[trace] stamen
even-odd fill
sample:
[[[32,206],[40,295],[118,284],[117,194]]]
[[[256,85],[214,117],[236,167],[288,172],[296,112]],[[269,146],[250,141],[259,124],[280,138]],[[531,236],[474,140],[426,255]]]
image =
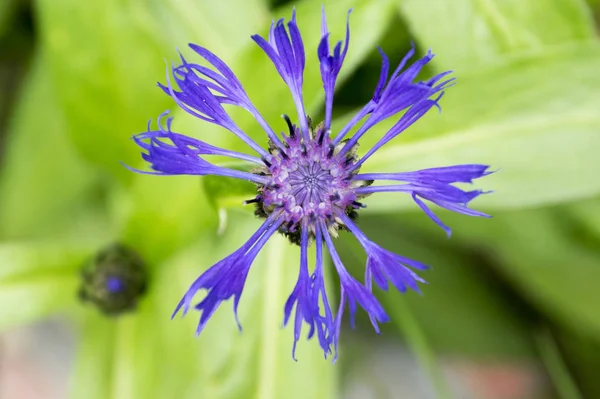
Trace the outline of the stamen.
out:
[[[327,158],[331,158],[333,155],[335,148],[336,147],[332,144],[329,145],[329,150],[327,154]]]
[[[293,125],[288,115],[284,114],[283,113],[282,117],[286,122],[288,126],[289,132],[289,137],[291,138],[295,138],[295,130]]]
[[[322,129],[319,136],[318,143],[320,145],[324,144],[323,143],[326,131],[325,129]]]
[[[255,198],[243,201],[243,204],[246,205],[254,203],[262,202],[262,200],[259,196],[255,197]]]

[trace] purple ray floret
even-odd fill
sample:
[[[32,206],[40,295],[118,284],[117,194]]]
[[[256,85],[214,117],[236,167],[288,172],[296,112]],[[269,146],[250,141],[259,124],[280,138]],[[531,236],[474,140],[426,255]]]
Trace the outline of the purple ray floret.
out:
[[[389,192],[408,193],[425,214],[449,234],[451,230],[434,213],[427,203],[470,216],[489,216],[468,207],[470,202],[485,192],[477,189],[466,190],[455,184],[468,184],[491,173],[488,165],[466,164],[394,173],[360,173],[361,166],[380,148],[408,128],[432,108],[439,108],[444,90],[455,83],[448,70],[425,81],[416,77],[434,56],[431,51],[411,62],[416,52],[414,45],[391,75],[388,58],[380,48],[382,64],[380,77],[372,97],[339,132],[331,132],[334,92],[350,43],[350,11],[347,16],[345,39],[331,47],[324,9],[317,52],[324,92],[324,121],[314,125],[306,115],[302,89],[306,54],[294,11],[289,23],[282,19],[272,23],[268,37],[252,36],[289,88],[296,108],[297,125],[285,114],[289,132],[277,134],[254,106],[233,71],[211,51],[194,44],[189,45],[209,66],[191,63],[180,55],[181,64],[168,69],[166,84],[160,86],[182,109],[202,120],[225,128],[247,144],[252,155],[221,148],[173,131],[170,119],[165,112],[159,117],[156,131],[149,125],[147,131],[133,137],[152,171],[133,171],[161,175],[215,175],[246,180],[256,184],[256,195],[245,202],[254,206],[256,215],[264,220],[260,228],[237,250],[208,269],[195,280],[173,312],[186,314],[192,308],[200,313],[197,331],[199,335],[222,302],[233,298],[234,316],[241,330],[236,311],[253,261],[272,235],[278,232],[300,247],[299,271],[297,282],[283,307],[283,325],[293,324],[294,338],[291,357],[296,358],[296,347],[304,325],[308,326],[308,338],[315,336],[326,357],[331,354],[337,359],[343,313],[348,305],[351,326],[359,306],[367,313],[376,332],[389,317],[375,295],[372,284],[386,291],[391,286],[403,293],[409,289],[420,292],[419,284],[426,281],[416,273],[426,270],[426,265],[394,253],[372,242],[359,228],[355,220],[360,210],[366,207],[365,198],[376,193]],[[333,242],[340,231],[347,231],[357,239],[367,255],[364,283],[353,277],[344,266]],[[265,132],[268,145],[264,149],[238,127],[225,109],[224,105],[239,107],[249,112]],[[335,312],[326,293],[323,248],[327,248],[340,281],[340,298]],[[396,121],[372,147],[359,156],[357,152],[359,140],[372,128],[388,117]],[[207,160],[209,156],[228,157],[251,166],[245,171],[212,164]],[[313,268],[308,253],[313,242],[317,249]],[[207,292],[201,300],[194,299],[199,291]]]

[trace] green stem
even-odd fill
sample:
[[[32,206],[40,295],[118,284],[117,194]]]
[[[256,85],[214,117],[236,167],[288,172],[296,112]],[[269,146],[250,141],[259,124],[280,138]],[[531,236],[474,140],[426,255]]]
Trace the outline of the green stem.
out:
[[[420,365],[429,376],[436,392],[437,398],[442,399],[451,399],[452,395],[446,382],[445,378],[434,353],[418,323],[414,317],[409,307],[400,294],[390,294],[390,298],[393,298],[393,306],[388,307],[392,309],[394,321]]]
[[[547,327],[535,334],[535,340],[538,346],[539,353],[549,375],[550,376],[561,399],[583,399],[583,397],[569,372],[558,347],[551,332]]]

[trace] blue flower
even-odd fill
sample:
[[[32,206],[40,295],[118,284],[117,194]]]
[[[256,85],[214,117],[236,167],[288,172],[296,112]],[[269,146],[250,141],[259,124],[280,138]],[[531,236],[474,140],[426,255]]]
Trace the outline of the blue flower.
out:
[[[293,318],[294,332],[293,358],[304,323],[309,325],[309,338],[315,335],[326,356],[337,351],[344,308],[348,305],[352,325],[358,305],[367,312],[376,331],[379,323],[388,321],[389,317],[373,293],[373,282],[386,291],[390,282],[398,291],[419,290],[417,282],[425,282],[415,271],[426,270],[426,265],[390,252],[367,238],[354,221],[366,197],[377,192],[407,192],[429,217],[449,234],[450,230],[429,208],[426,201],[456,212],[472,216],[488,216],[467,207],[469,202],[485,192],[478,190],[464,191],[453,183],[469,183],[490,173],[488,166],[475,164],[450,166],[399,173],[360,173],[360,168],[376,151],[405,130],[433,107],[437,107],[445,89],[455,80],[446,78],[450,71],[441,73],[426,81],[416,80],[418,74],[433,57],[431,52],[410,64],[415,52],[414,46],[389,78],[389,60],[381,48],[382,64],[380,77],[372,98],[339,132],[331,132],[334,87],[348,50],[350,34],[348,17],[345,40],[331,50],[325,14],[323,10],[322,35],[317,52],[325,95],[325,120],[315,126],[306,115],[302,94],[305,51],[294,13],[287,25],[283,19],[273,23],[267,39],[256,35],[252,37],[273,63],[277,71],[289,88],[296,108],[298,125],[284,115],[290,132],[278,136],[253,105],[238,79],[223,61],[208,50],[195,44],[189,46],[213,68],[189,62],[181,56],[181,64],[168,70],[166,85],[159,85],[183,110],[205,121],[225,128],[245,142],[256,154],[251,155],[223,149],[172,131],[171,118],[159,117],[157,130],[151,129],[133,138],[144,151],[141,156],[151,165],[154,175],[216,175],[247,180],[256,184],[256,196],[245,203],[255,205],[255,214],[265,219],[262,225],[239,249],[210,268],[191,285],[173,313],[187,313],[191,306],[201,313],[197,333],[201,332],[220,303],[233,297],[235,317],[247,275],[256,256],[271,236],[277,232],[286,236],[301,248],[300,265],[297,283],[284,306],[284,325]],[[367,254],[365,281],[361,283],[346,271],[333,243],[340,229],[355,235]],[[249,111],[265,131],[269,142],[264,149],[242,131],[223,108],[223,104],[233,105]],[[327,248],[340,279],[341,295],[337,312],[333,312],[325,289],[323,245]],[[398,114],[396,123],[360,158],[357,153],[359,139],[381,121]],[[211,164],[203,158],[208,155],[224,156],[254,164],[250,173]],[[307,249],[313,242],[316,246],[316,263],[311,273]],[[194,298],[199,290],[206,290],[204,298],[196,304]],[[347,137],[354,128],[356,133]],[[380,185],[387,181],[396,183]]]

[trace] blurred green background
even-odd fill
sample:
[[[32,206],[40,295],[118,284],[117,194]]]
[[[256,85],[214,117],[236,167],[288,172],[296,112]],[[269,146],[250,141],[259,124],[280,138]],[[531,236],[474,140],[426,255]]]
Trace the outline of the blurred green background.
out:
[[[275,0],[107,0],[89,3],[78,0],[0,0],[0,349],[0,398],[149,399],[157,398],[272,399],[398,398],[549,399],[600,398],[600,147],[600,45],[597,32],[598,0],[301,0],[294,2]],[[280,113],[294,114],[290,95],[266,57],[248,36],[266,32],[272,17],[289,17],[295,4],[307,52],[304,94],[309,112],[315,120],[322,116],[323,97],[316,54],[323,2],[334,40],[342,40],[347,9],[352,7],[350,48],[338,86],[334,126],[339,126],[371,96],[380,71],[379,44],[396,64],[415,41],[420,55],[431,47],[436,55],[426,74],[452,69],[459,82],[442,99],[443,113],[432,112],[365,164],[366,171],[400,171],[462,163],[485,163],[501,170],[478,184],[495,192],[472,205],[495,216],[489,220],[439,212],[454,231],[451,241],[406,198],[393,194],[369,198],[359,224],[378,244],[434,266],[422,276],[430,282],[420,294],[378,293],[393,319],[377,337],[362,313],[357,330],[344,329],[340,359],[335,365],[324,360],[316,342],[300,340],[297,363],[291,359],[292,329],[281,329],[284,302],[294,286],[298,268],[298,250],[277,236],[254,264],[239,308],[244,331],[239,334],[228,303],[221,307],[200,338],[194,338],[196,315],[169,321],[174,306],[197,275],[238,246],[258,224],[249,211],[239,206],[246,189],[224,180],[135,175],[118,162],[141,166],[137,149],[129,138],[165,109],[174,109],[175,130],[230,148],[242,148],[230,134],[183,114],[154,84],[165,77],[165,60],[177,60],[176,47],[189,56],[188,41],[214,50],[237,73],[257,107],[277,131],[286,129]],[[128,245],[140,254],[150,273],[148,289],[135,311],[111,319],[77,298],[81,266],[113,241]],[[338,241],[344,261],[357,278],[362,276],[365,258],[356,242],[344,235]],[[240,126],[262,143],[262,131],[247,115],[232,112]],[[361,142],[364,149],[384,133],[385,122]]]

